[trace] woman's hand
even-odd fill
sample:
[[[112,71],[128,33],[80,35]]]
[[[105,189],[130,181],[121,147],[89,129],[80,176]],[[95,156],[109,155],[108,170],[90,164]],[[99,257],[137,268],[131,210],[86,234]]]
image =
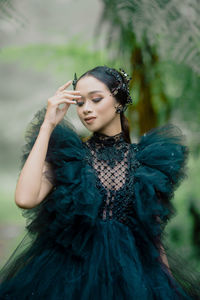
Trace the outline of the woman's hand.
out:
[[[47,109],[43,123],[47,124],[53,127],[54,128],[64,117],[70,105],[70,104],[74,104],[77,102],[76,101],[71,99],[78,99],[81,97],[79,91],[69,90],[64,90],[72,83],[72,79],[62,86],[56,91],[55,95],[49,98],[48,100]],[[63,108],[58,108],[59,104],[65,104]]]

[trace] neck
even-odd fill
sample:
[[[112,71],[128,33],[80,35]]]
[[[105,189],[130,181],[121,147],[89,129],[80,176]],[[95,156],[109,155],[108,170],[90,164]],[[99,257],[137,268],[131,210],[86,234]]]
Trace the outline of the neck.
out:
[[[122,130],[118,132],[112,132],[112,135],[110,131],[108,135],[106,132],[97,131],[92,134],[95,135],[103,136],[108,137],[113,137],[117,135],[123,134]]]
[[[122,132],[122,128],[120,119],[119,117],[115,119],[115,121],[113,120],[112,124],[109,125],[111,126],[106,126],[106,127],[99,130],[98,133],[103,134],[107,136],[113,136],[118,134]]]
[[[109,135],[102,133],[98,131],[97,131],[93,133],[93,136],[101,138],[110,140],[114,138],[117,138],[121,136],[124,137],[124,132],[122,131],[113,135]]]
[[[127,144],[126,143],[124,135],[124,133],[122,130],[121,132],[111,136],[106,135],[97,131],[99,132],[94,132],[90,139],[89,140],[90,142],[96,144],[94,145],[99,145],[99,147],[112,146],[119,146],[123,144]]]

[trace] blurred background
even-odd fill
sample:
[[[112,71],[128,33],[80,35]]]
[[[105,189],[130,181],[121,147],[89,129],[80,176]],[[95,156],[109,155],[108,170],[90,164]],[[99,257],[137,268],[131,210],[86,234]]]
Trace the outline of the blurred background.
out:
[[[188,164],[187,178],[177,190],[173,201],[177,211],[176,215],[166,227],[171,247],[184,252],[185,257],[200,271],[200,192],[199,188],[200,180],[200,9],[198,0],[158,0],[150,1],[142,0],[138,1],[134,0],[59,0],[55,1],[23,0],[0,0],[0,110],[0,267],[4,264],[25,233],[25,220],[21,214],[21,210],[14,203],[14,196],[16,181],[20,171],[20,159],[26,129],[37,110],[47,105],[47,99],[54,94],[58,87],[73,78],[75,71],[78,77],[87,70],[99,65],[107,65],[117,68],[121,67],[131,76],[130,89],[133,103],[125,113],[130,122],[132,142],[137,142],[140,136],[150,129],[166,123],[171,122],[180,127],[186,137],[186,142],[190,149],[190,154]],[[75,107],[71,105],[68,112],[67,117],[81,135],[89,134],[77,117]]]

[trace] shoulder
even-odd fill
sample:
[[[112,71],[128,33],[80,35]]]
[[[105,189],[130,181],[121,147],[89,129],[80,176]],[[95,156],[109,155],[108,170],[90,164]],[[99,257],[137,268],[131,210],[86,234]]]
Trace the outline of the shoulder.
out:
[[[142,166],[138,170],[138,174],[140,173],[147,176],[148,180],[153,178],[153,174],[159,178],[164,175],[174,184],[178,185],[186,176],[187,172],[187,164],[189,153],[189,148],[186,144],[186,138],[181,129],[177,126],[170,123],[165,124],[165,125],[152,129],[141,136],[138,142],[131,144],[134,154],[133,160],[136,161],[138,166]]]
[[[137,143],[133,143],[131,144],[131,148],[135,150],[135,152],[144,152],[148,150],[149,151],[159,152],[162,150],[167,150],[169,151],[173,149],[183,149],[188,150],[188,148],[186,144],[186,136],[179,127],[171,123],[167,123],[167,124],[154,128],[153,128],[142,135],[139,138]]]
[[[185,139],[186,137],[183,133],[181,129],[181,128],[174,124],[170,123],[165,123],[167,124],[153,128],[147,132],[145,133],[139,138],[138,145],[141,148],[153,143],[160,143],[183,144],[185,143]]]

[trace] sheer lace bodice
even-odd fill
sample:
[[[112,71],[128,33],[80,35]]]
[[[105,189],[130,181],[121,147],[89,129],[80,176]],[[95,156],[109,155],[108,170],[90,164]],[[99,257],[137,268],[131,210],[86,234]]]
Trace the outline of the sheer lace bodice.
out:
[[[96,176],[96,185],[103,197],[103,202],[99,211],[99,216],[104,220],[109,220],[113,218],[117,219],[122,222],[127,223],[127,215],[134,212],[133,202],[133,179],[130,175],[131,166],[133,162],[130,158],[131,152],[130,144],[125,141],[123,131],[113,136],[108,136],[98,132],[94,132],[91,138],[84,143],[88,151],[88,163],[94,168]]]

